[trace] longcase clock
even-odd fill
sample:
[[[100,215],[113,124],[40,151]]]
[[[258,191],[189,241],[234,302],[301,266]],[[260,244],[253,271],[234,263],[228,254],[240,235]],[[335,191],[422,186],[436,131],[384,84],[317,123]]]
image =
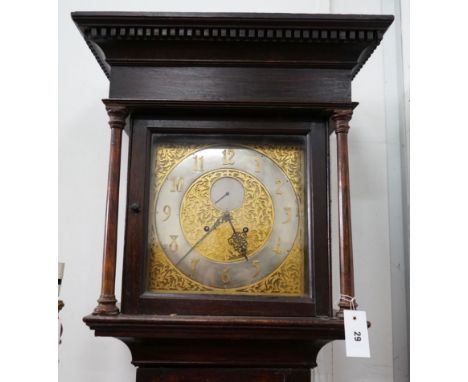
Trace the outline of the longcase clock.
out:
[[[351,81],[381,40],[393,17],[362,15],[223,14],[78,12],[71,15],[110,83],[109,97],[103,101],[109,116],[111,137],[101,294],[94,312],[83,319],[96,335],[120,338],[130,348],[138,382],[161,381],[310,381],[310,369],[316,366],[316,354],[326,343],[344,337],[342,311],[356,306],[354,292],[347,141],[348,123],[357,104],[351,101]],[[333,133],[337,140],[340,277],[341,298],[335,311],[331,296],[330,182],[329,141]],[[126,218],[123,258],[122,293],[119,305],[115,296],[117,221],[120,178],[121,137],[124,130],[129,136]]]

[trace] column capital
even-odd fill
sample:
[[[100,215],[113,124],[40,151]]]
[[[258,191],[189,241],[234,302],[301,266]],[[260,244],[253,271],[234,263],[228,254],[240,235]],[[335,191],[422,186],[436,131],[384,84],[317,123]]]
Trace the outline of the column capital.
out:
[[[347,133],[349,129],[349,121],[350,121],[352,117],[353,111],[352,109],[338,109],[333,111],[331,118],[334,121],[335,125],[335,130],[336,134],[343,133]]]
[[[122,129],[125,127],[125,122],[127,117],[129,113],[127,108],[125,106],[108,104],[107,106],[106,104],[106,110],[108,114],[109,118],[109,122],[108,122],[111,128],[115,128]]]

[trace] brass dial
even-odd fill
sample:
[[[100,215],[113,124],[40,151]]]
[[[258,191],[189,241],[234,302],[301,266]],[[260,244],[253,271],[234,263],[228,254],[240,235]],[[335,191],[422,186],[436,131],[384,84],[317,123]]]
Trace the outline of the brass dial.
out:
[[[164,150],[156,150],[155,180],[154,195],[150,216],[152,232],[152,257],[149,290],[158,291],[233,293],[297,294],[303,290],[303,280],[293,280],[303,275],[303,221],[301,213],[302,198],[298,194],[301,190],[302,151],[290,148],[288,160],[294,167],[289,166],[287,172],[265,152],[246,145],[214,145],[202,147],[193,147],[188,152],[181,148],[185,155],[169,157],[173,166],[167,166],[164,162]],[[166,169],[163,180],[157,170]]]

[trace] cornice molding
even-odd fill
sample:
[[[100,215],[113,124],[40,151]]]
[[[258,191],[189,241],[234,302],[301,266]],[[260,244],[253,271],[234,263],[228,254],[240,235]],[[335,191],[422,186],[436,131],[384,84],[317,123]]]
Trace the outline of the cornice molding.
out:
[[[101,40],[149,40],[190,41],[253,42],[311,43],[322,42],[332,42],[343,43],[360,41],[375,42],[380,42],[385,31],[366,28],[354,30],[324,27],[307,28],[275,27],[259,27],[255,26],[245,27],[225,27],[215,24],[202,27],[170,26],[158,26],[144,27],[136,25],[109,26],[101,25],[86,27],[83,31],[85,38],[92,41]]]
[[[74,12],[72,17],[104,72],[110,79],[111,65],[129,65],[128,58],[106,57],[105,48],[110,44],[123,44],[134,41],[140,41],[146,48],[172,42],[193,45],[195,50],[201,49],[210,44],[256,44],[249,48],[255,51],[257,49],[283,51],[266,62],[247,55],[239,57],[237,52],[231,57],[204,57],[181,54],[182,58],[176,57],[169,59],[154,56],[134,57],[131,63],[135,65],[172,66],[184,65],[199,66],[263,66],[286,67],[319,67],[342,68],[348,70],[353,78],[379,44],[386,30],[393,20],[393,16],[371,15],[242,14],[190,13],[133,13],[111,12]],[[341,44],[353,44],[361,53],[358,58],[336,58],[334,62],[315,62],[311,52],[314,44],[328,45],[329,50]]]

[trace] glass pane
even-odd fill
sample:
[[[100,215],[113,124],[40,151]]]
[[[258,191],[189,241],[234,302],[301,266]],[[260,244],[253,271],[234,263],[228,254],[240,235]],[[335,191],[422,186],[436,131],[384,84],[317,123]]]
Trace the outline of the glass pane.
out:
[[[156,293],[196,293],[280,296],[302,296],[307,293],[305,284],[305,190],[304,137],[268,136],[250,136],[247,140],[236,136],[189,136],[172,135],[154,135],[152,146],[152,166],[150,190],[148,291]]]

